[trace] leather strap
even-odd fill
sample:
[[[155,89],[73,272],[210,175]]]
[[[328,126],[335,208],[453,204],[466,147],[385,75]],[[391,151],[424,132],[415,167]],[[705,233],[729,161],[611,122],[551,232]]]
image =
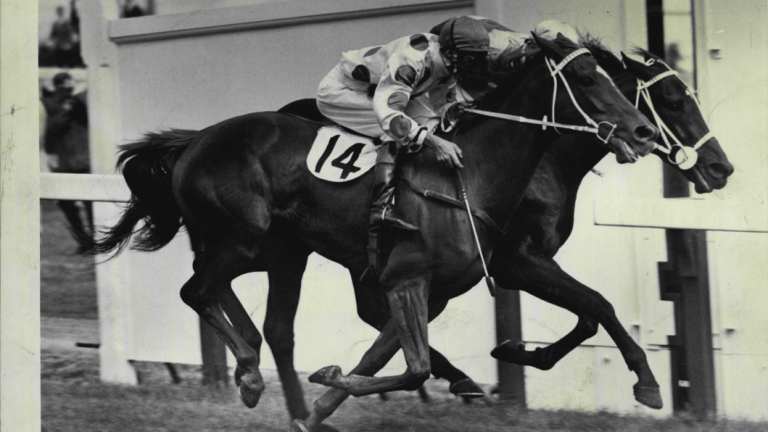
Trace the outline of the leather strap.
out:
[[[397,180],[409,187],[409,189],[418,195],[430,200],[463,210],[465,209],[464,203],[459,199],[442,193],[427,189],[420,188],[405,178],[400,178]],[[480,209],[474,208],[472,210],[474,216],[484,223],[488,227],[501,234],[505,233],[497,223],[484,211]]]

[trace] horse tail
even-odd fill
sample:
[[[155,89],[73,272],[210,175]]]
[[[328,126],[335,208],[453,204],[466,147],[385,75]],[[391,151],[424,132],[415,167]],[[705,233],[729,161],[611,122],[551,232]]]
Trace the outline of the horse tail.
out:
[[[167,131],[148,133],[140,140],[120,146],[117,166],[121,171],[132,194],[131,199],[116,225],[103,231],[103,237],[95,240],[88,251],[95,254],[120,253],[133,240],[130,248],[143,251],[155,251],[169,243],[175,236],[182,224],[181,212],[173,197],[171,182],[171,174],[176,163],[182,152],[191,144],[197,141],[200,136],[199,131],[173,129]],[[140,223],[138,230],[133,228]]]

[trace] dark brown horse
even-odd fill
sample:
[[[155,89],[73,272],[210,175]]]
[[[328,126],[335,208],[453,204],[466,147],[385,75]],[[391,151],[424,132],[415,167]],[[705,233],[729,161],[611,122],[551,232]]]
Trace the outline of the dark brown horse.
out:
[[[597,292],[575,281],[554,262],[553,257],[571,234],[577,192],[583,178],[609,151],[590,136],[575,134],[559,138],[546,153],[536,170],[502,244],[497,247],[491,269],[494,277],[506,289],[521,289],[579,315],[579,322],[572,332],[548,347],[526,352],[520,343],[509,341],[491,353],[500,360],[549,370],[565,355],[596,332],[598,322],[606,326],[628,359],[643,358],[637,354],[639,349],[617,320],[610,304]],[[666,77],[649,87],[651,100],[660,117],[688,147],[710,132],[690,91],[660,59],[642,51],[647,64],[626,57],[621,61],[594,39],[587,44],[601,66],[608,72],[624,95],[631,100],[637,99],[638,82],[647,83],[661,76]],[[733,169],[716,139],[712,138],[698,150],[699,157],[693,168],[680,171],[693,183],[700,194],[723,188]],[[438,354],[431,356],[434,376],[446,378],[461,391],[474,388],[473,382],[462,372],[454,367]],[[313,100],[303,99],[292,103],[280,109],[320,121],[324,118],[316,108]],[[660,407],[661,403],[657,388],[636,389],[636,396],[640,402],[653,407]],[[649,118],[653,118],[649,105],[641,101],[640,108]],[[671,163],[669,155],[656,149],[656,153],[664,162]],[[362,317],[376,316],[377,311],[358,310]],[[627,361],[638,368],[638,360]]]
[[[597,292],[579,283],[564,272],[553,260],[554,255],[571,234],[576,194],[583,178],[609,151],[588,135],[576,134],[559,138],[545,154],[510,225],[510,229],[502,244],[497,247],[491,270],[503,288],[521,289],[579,315],[579,322],[574,330],[551,346],[529,352],[524,350],[520,344],[508,342],[491,353],[501,360],[547,369],[586,339],[595,334],[598,322],[607,327],[633,370],[647,369],[646,377],[653,377],[641,348],[632,340],[618,321],[611,305]],[[649,87],[651,99],[660,118],[685,145],[691,146],[708,134],[708,128],[690,91],[660,60],[643,51],[647,65],[625,57],[623,63],[594,39],[587,44],[600,64],[611,76],[628,99],[635,100],[639,82],[648,83],[660,77],[665,77]],[[715,138],[710,138],[698,151],[698,160],[693,168],[680,171],[692,181],[700,193],[724,187],[733,169]],[[464,373],[454,367],[438,353],[430,352],[434,376],[449,378],[452,388],[471,390],[475,385]],[[660,408],[662,404],[657,383],[648,379],[645,385],[635,386],[635,398],[649,407]],[[324,119],[315,106],[313,100],[303,99],[292,103],[281,109],[320,121]],[[359,310],[358,314],[364,318],[376,315],[379,310]],[[670,164],[669,155],[656,149],[655,154]],[[647,103],[641,103],[641,107],[648,117],[653,118]]]
[[[137,234],[139,248],[151,250],[164,246],[184,223],[188,230],[195,255],[194,274],[181,290],[181,297],[217,330],[238,359],[237,378],[245,404],[255,405],[264,387],[258,369],[261,337],[230,288],[232,278],[251,271],[269,271],[270,287],[265,333],[275,355],[292,417],[304,417],[303,395],[292,365],[293,317],[274,317],[273,311],[295,310],[302,272],[309,252],[313,250],[347,267],[356,276],[364,269],[365,217],[370,176],[345,184],[324,183],[307,172],[304,158],[320,124],[280,113],[260,113],[233,118],[198,132],[182,131],[166,134],[150,134],[146,140],[125,147],[119,160],[134,198],[121,220],[96,248],[103,253],[126,245],[138,221],[146,221]],[[437,202],[430,202],[402,187],[398,198],[405,217],[422,225],[420,234],[396,237],[382,281],[384,287],[398,285],[388,293],[390,304],[402,293],[423,292],[427,279],[439,285],[429,300],[431,308],[428,315],[425,302],[419,306],[420,330],[425,330],[427,317],[442,309],[449,298],[470,289],[480,277],[477,255],[469,234],[454,227],[466,227],[466,214]],[[452,138],[462,145],[467,163],[463,174],[475,207],[492,220],[504,221],[511,215],[552,136],[539,128],[479,117],[460,127]],[[594,120],[618,124],[612,142],[633,147],[638,155],[648,154],[657,131],[596,70],[594,58],[585,54],[572,59],[563,69],[577,101]],[[539,117],[550,110],[551,77],[540,54],[483,102],[486,108],[506,113]],[[403,178],[412,184],[452,195],[454,174],[436,163],[430,150],[402,160]],[[405,343],[410,372],[401,377],[380,379],[365,392],[413,388],[428,374],[428,361],[421,357],[414,371],[413,344]],[[556,110],[560,121],[572,123],[582,121],[561,85]],[[558,62],[576,49],[572,43],[559,38],[556,43],[539,42],[546,55]],[[397,326],[389,324],[378,341],[395,341],[386,345],[387,352],[397,349]],[[490,227],[480,226],[481,239],[490,247],[498,236]],[[329,414],[321,405],[316,403],[310,424],[317,425]],[[376,362],[354,369],[359,373],[373,373],[384,356],[375,355]],[[457,232],[451,239],[442,234],[446,232]],[[352,385],[351,393],[362,393]]]
[[[584,177],[608,152],[597,145],[586,145],[579,136],[568,136],[556,141],[541,162],[509,227],[509,231],[492,260],[491,272],[502,286],[523,290],[541,299],[564,308],[578,315],[579,319],[574,329],[558,341],[546,347],[527,352],[518,341],[505,343],[493,351],[492,355],[501,360],[548,370],[568,353],[596,333],[598,323],[604,327],[620,349],[629,368],[636,372],[647,367],[645,355],[619,322],[611,305],[602,295],[577,281],[558,266],[553,257],[571,234],[578,187]],[[662,61],[645,52],[646,64],[624,57],[623,62],[598,44],[592,42],[591,50],[629,100],[635,100],[638,84],[651,82],[658,77],[663,77],[648,88],[654,108],[663,121],[685,146],[692,146],[710,133],[691,91],[670,70]],[[698,150],[698,160],[693,168],[680,171],[694,184],[697,191],[703,193],[724,187],[733,169],[716,138],[710,138]],[[662,404],[657,383],[639,382],[634,388],[637,401],[659,409]],[[647,103],[641,103],[641,109],[650,118],[654,118]],[[670,164],[669,155],[656,150],[657,155]]]

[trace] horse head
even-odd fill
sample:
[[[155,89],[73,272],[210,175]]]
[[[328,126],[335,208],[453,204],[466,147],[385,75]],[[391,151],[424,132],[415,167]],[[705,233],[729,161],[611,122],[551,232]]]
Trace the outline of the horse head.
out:
[[[555,87],[553,94],[552,110],[553,120],[572,121],[578,122],[585,121],[596,129],[596,136],[608,145],[612,151],[622,156],[625,160],[633,162],[651,152],[655,146],[655,140],[659,133],[649,120],[622,95],[606,72],[599,67],[591,52],[560,34],[553,40],[546,40],[534,35],[536,45],[545,57],[545,61],[552,75]],[[564,85],[559,85],[558,78]]]
[[[680,79],[677,72],[659,58],[643,50],[637,51],[645,57],[645,62],[635,61],[622,53],[622,58],[627,69],[637,80],[635,99],[637,105],[656,125],[660,132],[662,142],[657,147],[654,152],[665,161],[679,168],[688,180],[695,184],[696,193],[704,193],[723,188],[727,183],[727,178],[733,173],[734,169],[716,138],[712,134],[702,114],[700,106],[694,92]]]

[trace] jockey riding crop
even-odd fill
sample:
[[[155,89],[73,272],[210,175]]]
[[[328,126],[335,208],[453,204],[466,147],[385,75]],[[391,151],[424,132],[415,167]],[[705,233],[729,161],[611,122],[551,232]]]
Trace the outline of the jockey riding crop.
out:
[[[477,231],[471,207],[469,201],[467,191],[460,171],[456,170],[457,179],[459,188],[459,192],[465,205],[475,243],[477,247],[481,263],[483,268],[485,281],[490,294],[492,297],[496,297],[496,289],[495,280],[490,275]]]

